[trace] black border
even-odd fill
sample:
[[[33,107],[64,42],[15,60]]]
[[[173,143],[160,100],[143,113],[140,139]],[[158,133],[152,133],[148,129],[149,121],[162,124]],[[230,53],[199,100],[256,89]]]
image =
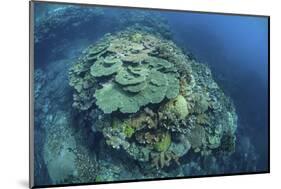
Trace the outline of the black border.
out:
[[[201,178],[205,178],[227,176],[231,176],[250,175],[270,173],[270,15],[263,15],[243,14],[233,13],[211,12],[197,11],[187,10],[165,9],[156,8],[140,7],[125,6],[115,5],[104,5],[98,4],[80,3],[58,2],[52,1],[30,0],[29,3],[29,68],[30,66],[29,75],[29,188],[41,188],[73,186],[97,185],[104,184],[130,183],[135,182],[152,181],[171,180],[180,179]],[[33,138],[33,118],[34,114],[33,109],[33,92],[33,82],[31,82],[33,77],[33,60],[33,52],[34,48],[33,39],[33,26],[34,22],[33,20],[32,4],[37,2],[42,3],[58,4],[71,5],[93,6],[108,7],[118,8],[139,9],[149,10],[164,11],[184,12],[204,14],[223,15],[236,16],[259,17],[263,17],[268,19],[268,65],[267,69],[268,79],[267,85],[268,83],[268,110],[267,114],[268,118],[268,144],[267,148],[268,154],[268,169],[264,171],[254,172],[230,173],[223,174],[203,175],[192,176],[172,177],[161,178],[147,179],[123,180],[117,181],[99,182],[97,183],[93,182],[85,183],[65,184],[47,185],[38,185],[34,186],[34,160],[32,163],[34,152],[33,147],[34,143]]]

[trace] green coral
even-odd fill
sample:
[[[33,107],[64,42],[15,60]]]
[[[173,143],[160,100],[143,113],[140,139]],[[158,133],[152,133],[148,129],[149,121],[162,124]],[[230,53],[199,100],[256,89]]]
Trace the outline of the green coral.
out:
[[[148,56],[148,54],[146,53],[139,53],[135,54],[129,53],[131,54],[128,54],[124,56],[121,57],[121,60],[125,62],[133,63],[134,64],[138,64],[145,60]]]
[[[173,64],[172,64],[166,60],[161,58],[151,56],[149,57],[145,60],[145,61],[150,64],[151,67],[157,70],[165,69],[163,70],[165,70],[169,68],[173,67]]]
[[[122,71],[118,72],[118,73],[115,78],[115,81],[121,85],[129,85],[141,83],[145,81],[147,76],[148,70],[144,69],[142,69],[142,71],[138,73],[135,73],[129,70],[127,70],[123,69]]]
[[[179,93],[180,88],[179,81],[175,75],[173,74],[166,74],[166,77],[168,82],[169,90],[167,90],[166,95],[167,98],[170,99],[175,98]]]
[[[97,100],[96,104],[97,104],[99,108],[103,110],[104,113],[110,113],[114,111],[119,110],[123,113],[134,113],[138,111],[140,107],[144,106],[150,103],[160,103],[164,99],[167,94],[167,89],[170,87],[165,74],[161,72],[154,70],[149,71],[149,75],[145,81],[143,81],[144,77],[139,77],[135,78],[131,77],[122,77],[122,79],[116,76],[115,80],[116,78],[121,84],[126,86],[125,90],[118,84],[113,82],[105,84],[101,89],[96,90],[94,95]],[[138,82],[145,82],[145,86],[137,85],[131,86],[130,84],[140,83]],[[139,93],[131,93],[126,91],[128,90],[132,90]]]
[[[188,111],[187,101],[185,99],[182,95],[178,95],[176,98],[172,99],[166,103],[162,108],[161,106],[161,113],[165,115],[164,116],[172,117],[173,114],[177,119],[183,120],[181,119],[185,119],[189,112]]]
[[[123,87],[123,90],[135,93],[138,92],[139,92],[145,89],[147,85],[146,82],[141,82],[143,83],[139,83],[131,85],[130,85]]]
[[[121,67],[122,63],[122,61],[116,58],[107,57],[105,58],[101,58],[95,62],[96,63],[91,66],[91,71],[90,71],[92,76],[97,77],[106,76],[111,75],[119,71]]]
[[[172,63],[162,58],[149,56],[150,49],[144,49],[144,45],[133,42],[127,35],[118,38],[110,37],[111,41],[108,45],[102,45],[98,42],[98,47],[92,47],[90,51],[94,55],[107,46],[109,46],[107,50],[112,53],[106,56],[98,57],[96,61],[90,66],[90,72],[93,77],[100,77],[105,76],[109,77],[108,82],[103,82],[101,88],[95,91],[94,96],[96,99],[96,105],[105,113],[111,113],[114,111],[119,111],[123,113],[135,113],[142,107],[147,105],[150,103],[155,104],[159,103],[165,99],[165,97],[169,99],[174,98],[179,94],[179,83],[177,70]],[[138,33],[136,34],[128,35],[135,39],[141,37],[144,41],[146,37]],[[79,93],[82,90],[80,82],[77,82],[73,85]]]
[[[116,84],[114,83],[108,83],[102,86],[104,87],[95,91],[94,97],[97,99],[96,103],[99,108],[103,110],[104,113],[111,113],[119,109],[121,112],[126,113],[130,113],[137,112],[139,108],[138,102],[134,101],[132,97],[131,99],[130,96]]]
[[[163,134],[160,140],[159,142],[158,140],[158,142],[154,144],[154,149],[159,152],[163,152],[167,151],[171,144],[171,136],[169,132],[167,132]]]
[[[181,95],[179,95],[175,98],[174,103],[174,107],[175,111],[179,118],[179,119],[183,119],[188,115],[187,102],[183,96]]]
[[[124,133],[126,137],[131,138],[132,136],[135,132],[135,130],[131,125],[125,124],[124,129]]]
[[[101,43],[103,42],[99,43],[95,45],[90,47],[88,50],[87,60],[90,61],[96,60],[99,57],[106,52],[106,51],[108,47],[108,43],[105,42]]]
[[[219,147],[221,143],[221,139],[219,135],[210,135],[208,136],[209,148],[214,149]]]

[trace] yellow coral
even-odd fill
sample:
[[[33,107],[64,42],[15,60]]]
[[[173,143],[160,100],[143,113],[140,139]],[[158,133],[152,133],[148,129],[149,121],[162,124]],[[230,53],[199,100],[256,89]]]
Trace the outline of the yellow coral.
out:
[[[143,128],[155,128],[157,125],[157,121],[155,120],[145,113],[142,113],[135,116],[127,118],[128,119],[122,119],[115,117],[113,117],[112,122],[112,128],[116,129],[118,128],[122,128],[122,132],[124,133],[126,137],[131,138],[133,135],[137,130],[141,130]]]
[[[184,119],[188,114],[187,102],[183,96],[182,95],[178,95],[175,100],[174,105],[175,105],[175,109],[177,113],[178,114],[180,119]]]
[[[124,128],[124,133],[126,137],[131,138],[134,133],[135,133],[135,129],[130,125],[128,124],[123,124],[125,125]]]
[[[166,114],[175,114],[178,118],[179,119],[185,119],[188,114],[189,114],[188,109],[188,105],[186,100],[182,95],[178,95],[175,99],[170,100],[167,104],[164,105],[163,109],[163,113]]]

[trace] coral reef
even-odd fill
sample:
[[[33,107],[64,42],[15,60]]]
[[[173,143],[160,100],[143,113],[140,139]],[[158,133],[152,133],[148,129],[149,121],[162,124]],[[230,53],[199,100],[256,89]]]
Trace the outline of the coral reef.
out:
[[[243,116],[241,119],[239,132],[237,132],[237,118],[236,111],[231,99],[227,97],[220,85],[225,82],[215,83],[210,67],[193,59],[191,53],[185,52],[172,41],[168,25],[163,17],[156,11],[149,11],[120,9],[109,14],[102,13],[108,8],[90,8],[61,5],[60,9],[54,9],[40,18],[36,18],[35,29],[35,70],[34,74],[35,150],[35,171],[36,184],[40,185],[114,181],[163,178],[259,171],[258,163],[261,159],[256,151],[256,146],[248,134],[244,134]]]
[[[107,34],[95,44],[90,46],[70,69],[69,74],[69,84],[74,88],[73,106],[92,120],[94,130],[101,132],[107,145],[125,154],[131,159],[144,163],[147,168],[157,170],[167,168],[172,165],[180,165],[182,157],[195,155],[201,157],[207,157],[214,152],[219,149],[228,153],[235,151],[235,133],[237,125],[237,117],[233,103],[227,98],[219,87],[214,81],[210,70],[206,65],[196,62],[186,55],[173,42],[163,38],[160,33],[156,34],[144,29],[140,30],[135,26],[113,34]],[[99,117],[90,113],[99,111]]]
[[[169,99],[174,98],[179,92],[179,81],[175,66],[166,60],[156,57],[151,56],[148,54],[154,50],[154,46],[144,49],[142,41],[145,41],[148,46],[148,40],[154,41],[158,41],[160,40],[146,33],[141,34],[137,33],[139,35],[143,35],[138,44],[129,40],[136,34],[131,32],[132,33],[121,33],[115,38],[108,36],[108,39],[101,42],[96,46],[89,48],[86,60],[82,59],[80,64],[76,64],[70,71],[70,75],[74,75],[77,77],[70,77],[70,85],[74,87],[79,94],[79,97],[83,96],[84,98],[86,92],[81,92],[85,85],[89,86],[90,80],[97,80],[101,77],[109,81],[102,83],[102,88],[96,90],[94,96],[96,99],[96,105],[106,113],[111,113],[118,110],[123,113],[135,113],[142,107],[150,103],[157,104],[164,100],[165,96]],[[79,77],[84,67],[90,67],[90,76],[86,73],[83,79]],[[99,56],[95,55],[99,52]],[[106,47],[108,44],[108,50]],[[87,109],[88,107],[82,109]]]
[[[162,152],[160,153],[152,153],[152,167],[155,167],[156,169],[163,168],[167,166],[170,166],[171,160],[173,160],[179,165],[180,165],[179,161],[179,157],[178,157],[174,154],[171,152]]]
[[[188,107],[187,102],[183,96],[182,95],[178,95],[176,98],[171,100],[163,106],[161,111],[163,115],[162,116],[174,114],[177,118],[181,120],[185,119],[188,114]]]
[[[60,111],[58,111],[48,127],[46,134],[46,141],[43,147],[43,155],[46,166],[51,179],[53,184],[64,184],[84,182],[91,182],[93,177],[95,177],[97,170],[97,165],[95,155],[88,151],[85,146],[81,146],[78,142],[74,135],[73,128],[69,127],[70,118],[70,114]]]
[[[241,116],[239,133],[237,130],[237,115],[231,99],[227,97],[219,84],[225,84],[222,80],[216,83],[208,66],[193,59],[189,52],[185,52],[170,40],[171,34],[165,19],[161,18],[157,11],[149,11],[120,9],[107,14],[101,12],[108,8],[81,8],[77,6],[67,6],[61,5],[60,9],[54,9],[40,18],[36,18],[35,29],[35,54],[34,91],[35,151],[34,155],[35,163],[34,173],[37,185],[116,181],[163,178],[260,171],[259,163],[261,159],[256,151],[256,145],[250,135],[244,133],[245,119]],[[105,32],[112,32],[102,36]]]

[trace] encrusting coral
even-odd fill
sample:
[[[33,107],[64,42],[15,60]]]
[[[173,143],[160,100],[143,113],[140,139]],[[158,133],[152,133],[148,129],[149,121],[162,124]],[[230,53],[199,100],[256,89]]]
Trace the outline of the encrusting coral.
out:
[[[69,83],[74,88],[73,105],[78,110],[83,112],[93,119],[93,127],[102,133],[108,145],[116,149],[121,149],[131,158],[140,162],[145,162],[157,169],[168,167],[174,162],[180,165],[180,158],[184,155],[202,151],[196,155],[208,155],[214,150],[219,149],[230,152],[235,151],[235,132],[237,125],[237,118],[234,106],[214,81],[208,67],[195,61],[185,54],[171,41],[165,39],[159,34],[155,34],[134,27],[130,27],[115,34],[107,34],[99,41],[87,49],[84,54],[69,71]],[[95,110],[103,112],[98,117],[91,114]]]

